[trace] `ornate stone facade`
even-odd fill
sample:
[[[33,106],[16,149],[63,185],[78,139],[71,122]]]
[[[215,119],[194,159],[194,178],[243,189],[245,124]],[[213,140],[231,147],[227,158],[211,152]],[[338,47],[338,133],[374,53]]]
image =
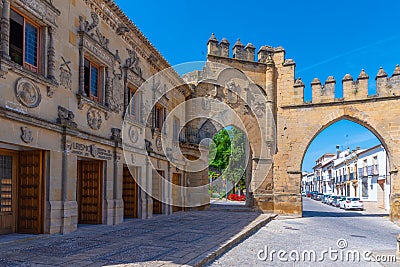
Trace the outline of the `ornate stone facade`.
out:
[[[159,71],[171,67],[167,62],[113,1],[93,0],[59,1],[31,0],[1,0],[0,11],[1,18],[0,37],[0,74],[2,78],[2,96],[0,100],[0,123],[6,126],[0,133],[0,157],[3,151],[14,148],[17,155],[26,151],[26,158],[35,156],[48,159],[50,163],[42,166],[44,184],[41,208],[47,212],[37,216],[39,228],[31,231],[37,233],[67,233],[76,230],[78,223],[85,223],[78,213],[83,201],[79,196],[81,180],[90,167],[98,170],[99,185],[106,185],[107,190],[99,189],[101,196],[98,216],[93,223],[118,224],[122,222],[125,215],[123,195],[123,175],[131,174],[137,181],[152,182],[154,168],[163,173],[168,181],[175,173],[185,179],[183,170],[169,168],[168,160],[162,149],[155,148],[147,157],[145,137],[149,143],[157,143],[150,130],[151,126],[145,118],[139,116],[130,116],[128,111],[132,88],[138,91],[144,82]],[[11,60],[9,45],[10,10],[15,10],[35,22],[41,37],[38,45],[40,49],[37,70]],[[144,184],[133,201],[136,206],[135,218],[150,218],[153,213],[153,199],[144,190],[150,185]],[[98,71],[97,91],[92,95],[86,95],[90,91],[85,82],[85,60],[92,62]],[[169,99],[164,99],[162,104],[166,112],[185,100],[190,91],[185,88]],[[160,198],[172,198],[170,187],[152,188],[161,193]],[[124,118],[132,127],[127,135],[121,130]],[[163,203],[161,213],[172,214],[172,206]],[[145,107],[145,98],[137,103],[139,114]],[[124,141],[129,148],[126,157],[122,157]],[[175,80],[181,79],[176,75]]]

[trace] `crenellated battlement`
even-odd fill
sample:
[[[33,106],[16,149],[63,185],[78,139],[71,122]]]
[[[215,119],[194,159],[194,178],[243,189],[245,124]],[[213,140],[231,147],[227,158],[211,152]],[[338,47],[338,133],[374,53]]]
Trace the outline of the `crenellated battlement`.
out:
[[[355,81],[350,74],[346,74],[342,79],[343,97],[339,99],[335,98],[336,84],[336,80],[333,76],[329,76],[326,80],[324,84],[317,78],[314,78],[311,83],[312,97],[311,104],[320,103],[325,103],[341,101],[347,101],[367,99],[373,97],[385,97],[400,96],[400,66],[397,64],[391,77],[390,78],[381,66],[375,78],[376,82],[376,93],[373,95],[369,95],[369,76],[363,68]],[[294,79],[292,104],[288,102],[290,98],[286,98],[285,105],[296,105],[305,104],[304,95],[305,85],[301,78]]]
[[[281,47],[261,46],[256,55],[256,48],[251,42],[245,46],[239,38],[232,47],[232,53],[230,53],[230,43],[226,38],[222,38],[219,42],[213,32],[207,43],[208,52],[208,56],[214,56],[228,59],[235,59],[243,61],[259,63],[265,64],[269,67],[267,72],[266,83],[270,82],[269,79],[277,79],[277,95],[278,105],[285,106],[324,103],[328,103],[369,99],[387,97],[400,96],[400,66],[397,65],[391,77],[381,68],[380,68],[375,78],[376,82],[376,93],[372,95],[369,94],[369,76],[363,68],[355,80],[350,74],[347,74],[341,79],[343,95],[340,99],[336,98],[337,82],[334,76],[329,76],[323,83],[319,78],[314,78],[311,83],[312,101],[304,101],[304,91],[306,87],[301,78],[296,78],[295,68],[296,64],[294,60],[285,58],[285,50]],[[269,70],[272,74],[272,76],[267,74]],[[275,68],[275,73],[270,71]]]
[[[232,58],[235,59],[247,61],[252,62],[267,63],[269,57],[279,53],[283,54],[281,58],[283,64],[285,50],[281,47],[274,48],[270,46],[262,46],[257,53],[257,60],[255,55],[256,47],[251,43],[249,43],[245,46],[239,38],[233,46],[232,51]],[[230,43],[226,38],[222,38],[220,43],[213,32],[207,43],[208,50],[206,54],[216,56],[227,58],[230,58]]]

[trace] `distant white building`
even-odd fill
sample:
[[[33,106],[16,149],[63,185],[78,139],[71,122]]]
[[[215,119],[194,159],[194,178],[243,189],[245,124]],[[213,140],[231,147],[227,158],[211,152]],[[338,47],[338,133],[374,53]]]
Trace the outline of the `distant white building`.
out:
[[[314,191],[318,191],[324,193],[328,193],[326,192],[332,193],[332,185],[330,179],[332,174],[330,170],[331,170],[330,165],[331,167],[332,163],[336,156],[335,154],[328,153],[321,156],[318,160],[317,158],[316,164],[313,168],[314,172],[314,181],[312,186],[313,190]]]
[[[358,153],[358,158],[357,162],[358,170],[358,182],[359,196],[362,200],[370,202],[376,202],[379,207],[389,210],[390,206],[389,200],[390,196],[390,179],[387,179],[389,176],[387,172],[388,168],[388,163],[386,151],[381,144]]]
[[[326,153],[318,159],[314,168],[313,176],[303,175],[303,188],[310,188],[305,191],[318,191],[325,194],[330,194],[353,197],[360,197],[364,202],[376,203],[377,207],[384,208],[389,211],[390,207],[390,180],[387,172],[388,168],[388,164],[386,151],[382,145],[378,145],[367,149],[362,149],[358,147],[354,150],[348,149],[344,151],[337,150],[336,154]]]
[[[305,172],[303,172],[302,179],[302,191],[305,192],[309,192],[314,190],[313,187],[314,177],[314,173],[310,172],[311,173]]]

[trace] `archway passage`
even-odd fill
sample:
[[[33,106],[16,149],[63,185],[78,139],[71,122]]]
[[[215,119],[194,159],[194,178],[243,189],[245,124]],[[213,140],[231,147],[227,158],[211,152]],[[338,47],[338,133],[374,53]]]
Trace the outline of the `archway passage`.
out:
[[[282,142],[278,142],[278,152],[274,161],[274,172],[275,182],[274,195],[279,194],[279,199],[274,201],[275,209],[278,213],[287,213],[302,216],[302,200],[301,195],[302,165],[304,156],[312,141],[319,134],[328,127],[341,120],[345,119],[359,124],[363,126],[373,133],[381,142],[387,153],[388,161],[387,172],[389,176],[390,184],[390,212],[393,219],[397,218],[399,214],[398,203],[397,199],[399,190],[398,183],[397,168],[399,159],[398,136],[400,132],[400,128],[392,126],[398,125],[393,118],[400,115],[400,109],[398,115],[388,116],[388,106],[390,103],[367,100],[363,101],[341,102],[336,103],[316,105],[304,103],[299,105],[283,106],[279,109],[278,116],[278,134]]]
[[[302,168],[303,173],[302,176],[301,187],[303,199],[307,197],[329,205],[338,207],[339,203],[337,198],[346,197],[350,197],[359,202],[353,206],[361,207],[368,211],[389,212],[390,208],[390,191],[391,193],[390,176],[388,169],[389,163],[385,148],[376,136],[366,128],[354,122],[345,119],[334,123],[320,132],[311,142],[303,159]]]
[[[208,172],[210,183],[209,193],[211,199],[211,203],[218,204],[243,205],[248,204],[249,199],[248,195],[248,191],[251,175],[249,159],[249,142],[246,136],[243,132],[232,126],[230,126],[220,130],[216,133],[211,135],[213,140],[210,142],[209,165],[209,172]]]

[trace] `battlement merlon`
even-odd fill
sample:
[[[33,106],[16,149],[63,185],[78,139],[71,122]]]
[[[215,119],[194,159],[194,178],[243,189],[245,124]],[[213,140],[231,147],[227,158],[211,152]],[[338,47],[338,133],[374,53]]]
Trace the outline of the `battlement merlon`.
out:
[[[342,79],[343,97],[339,99],[335,98],[336,82],[335,78],[330,75],[323,85],[318,78],[314,78],[311,83],[312,97],[311,102],[304,102],[304,94],[305,86],[301,78],[293,79],[292,88],[292,92],[282,89],[282,106],[309,104],[340,102],[368,99],[372,97],[378,98],[387,97],[393,97],[400,96],[400,66],[396,65],[395,70],[390,78],[381,66],[375,78],[376,82],[376,92],[373,96],[369,94],[369,76],[363,68],[355,81],[350,74],[346,74]],[[282,88],[286,87],[284,83]],[[287,77],[290,77],[290,72]]]
[[[239,38],[234,45],[232,49],[232,59],[234,59],[265,64],[269,56],[271,55],[276,65],[277,64],[283,64],[285,60],[285,51],[282,47],[278,47],[274,48],[270,46],[262,46],[259,50],[257,54],[257,62],[256,59],[256,53],[255,55],[256,47],[252,43],[248,43],[245,47]],[[213,32],[207,43],[207,55],[217,56],[225,58],[230,58],[230,44],[228,40],[224,38],[219,42]]]

